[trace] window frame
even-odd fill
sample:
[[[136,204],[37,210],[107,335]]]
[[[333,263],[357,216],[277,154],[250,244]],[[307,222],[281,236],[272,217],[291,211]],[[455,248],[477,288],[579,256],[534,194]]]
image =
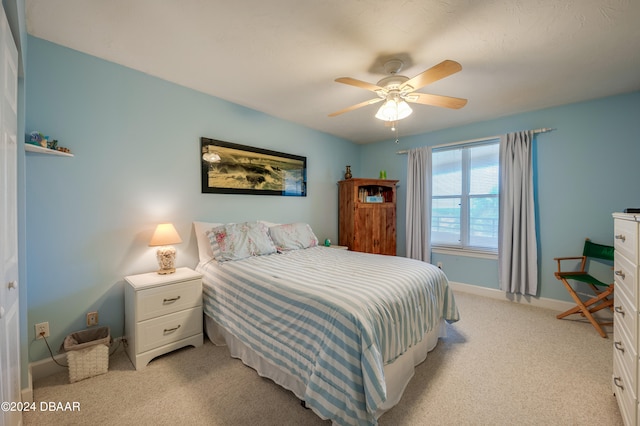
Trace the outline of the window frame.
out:
[[[497,145],[499,151],[500,137],[492,137],[476,140],[440,145],[432,147],[432,165],[430,178],[432,187],[430,205],[430,217],[433,218],[433,200],[438,199],[460,198],[460,244],[451,244],[434,242],[432,238],[433,233],[430,232],[430,241],[433,252],[444,254],[453,254],[484,258],[497,258],[498,248],[475,246],[469,245],[470,235],[469,223],[470,221],[470,202],[472,198],[497,198],[499,207],[500,190],[497,194],[470,194],[470,183],[471,161],[470,148],[486,145]],[[457,195],[449,195],[437,196],[433,194],[433,154],[439,151],[449,151],[451,150],[461,150],[461,194]],[[498,184],[499,186],[500,163],[498,150]],[[431,232],[433,223],[429,223],[430,229]],[[498,222],[500,212],[498,210]]]

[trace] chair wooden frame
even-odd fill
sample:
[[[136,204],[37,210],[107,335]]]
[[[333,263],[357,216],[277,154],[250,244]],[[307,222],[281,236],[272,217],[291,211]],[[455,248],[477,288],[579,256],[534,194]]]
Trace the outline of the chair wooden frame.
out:
[[[613,311],[613,303],[614,283],[609,284],[603,283],[590,275],[586,270],[587,261],[588,257],[612,260],[612,257],[606,256],[587,256],[589,244],[613,251],[612,247],[599,245],[592,243],[586,238],[584,251],[582,256],[564,257],[558,257],[553,259],[557,262],[558,271],[554,273],[555,277],[563,283],[570,295],[577,305],[569,310],[557,315],[558,320],[573,314],[579,314],[588,320],[602,337],[606,339],[607,335],[601,326],[612,325],[612,322],[601,322],[595,319],[594,313],[607,308]],[[595,296],[585,301],[582,300],[574,288],[569,284],[568,280],[573,280],[586,283],[594,292]],[[561,266],[561,262],[568,260],[576,261],[580,259],[580,271],[562,271]],[[603,291],[598,287],[606,287]]]

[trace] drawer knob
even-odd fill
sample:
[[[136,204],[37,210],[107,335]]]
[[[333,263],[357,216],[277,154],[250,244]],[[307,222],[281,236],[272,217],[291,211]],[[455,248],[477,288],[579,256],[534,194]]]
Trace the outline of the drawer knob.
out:
[[[614,342],[614,347],[618,350],[624,353],[624,351],[625,351],[621,341],[618,341]]]
[[[621,270],[619,270],[614,272],[615,275],[620,277],[624,280],[625,279],[625,275],[623,271]]]
[[[177,325],[179,326],[169,329],[164,329],[164,334],[168,334],[173,332],[177,330],[181,327],[181,325]]]
[[[614,384],[621,389],[624,390],[624,386],[620,383],[622,383],[622,379],[619,377],[615,377],[614,380]]]
[[[181,296],[176,296],[178,297],[170,298],[166,299],[168,298],[163,299],[163,304],[169,304],[175,302],[181,298]]]
[[[14,289],[14,290],[17,289],[17,283],[14,279],[14,281],[10,281],[7,286],[9,290]]]
[[[625,313],[622,307],[620,306],[616,306],[614,309],[616,313],[618,313],[622,315],[623,317],[625,314]]]
[[[620,241],[625,242],[626,238],[623,234],[618,234],[620,235],[615,235],[615,239],[622,240]]]

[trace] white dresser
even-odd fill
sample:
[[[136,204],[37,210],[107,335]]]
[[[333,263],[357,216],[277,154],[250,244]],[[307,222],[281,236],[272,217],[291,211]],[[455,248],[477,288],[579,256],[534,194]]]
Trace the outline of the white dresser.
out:
[[[639,361],[638,318],[638,267],[639,263],[638,250],[640,215],[619,213],[614,213],[614,239],[615,257],[614,264],[615,284],[614,301],[613,388],[625,425],[636,425],[640,417],[638,401],[638,365]]]
[[[202,275],[188,268],[178,268],[174,274],[160,275],[155,272],[125,277],[126,281],[125,290],[125,336],[127,340],[126,352],[137,370],[144,368],[153,358],[182,347],[191,345],[197,347],[203,345]]]

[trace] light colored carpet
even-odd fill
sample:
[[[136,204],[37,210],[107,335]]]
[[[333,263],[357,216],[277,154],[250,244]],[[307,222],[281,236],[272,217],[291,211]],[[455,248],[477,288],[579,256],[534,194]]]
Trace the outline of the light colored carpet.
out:
[[[379,419],[379,425],[601,425],[623,425],[611,387],[612,361],[612,338],[602,339],[589,323],[555,319],[556,312],[457,292],[456,298],[461,314],[460,322],[447,326],[448,334],[428,356],[427,361],[416,368],[416,372],[399,404]],[[24,413],[24,425],[329,425],[310,410],[304,409],[294,395],[258,375],[238,360],[230,358],[227,347],[216,347],[205,339],[204,347],[182,349],[156,359],[144,370],[137,372],[121,349],[112,356],[108,373],[69,385],[67,370],[34,383],[34,396],[37,404],[43,401],[80,403],[80,412],[46,412]]]

